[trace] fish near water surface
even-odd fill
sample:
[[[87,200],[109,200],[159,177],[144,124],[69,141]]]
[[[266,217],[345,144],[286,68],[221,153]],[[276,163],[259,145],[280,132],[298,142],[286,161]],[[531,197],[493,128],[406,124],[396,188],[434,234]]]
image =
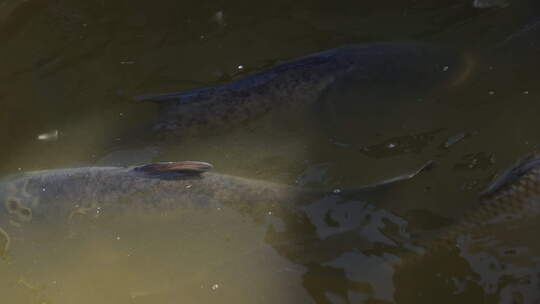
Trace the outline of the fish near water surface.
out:
[[[0,243],[3,256],[9,249],[11,241],[10,235],[27,226],[34,227],[41,225],[45,229],[55,226],[64,227],[77,218],[112,218],[129,214],[160,214],[187,208],[219,208],[226,204],[235,204],[236,210],[252,213],[271,211],[273,207],[284,206],[289,202],[311,198],[320,194],[291,187],[237,177],[208,173],[200,174],[211,169],[212,165],[202,162],[178,162],[176,163],[159,163],[133,167],[96,167],[39,171],[26,173],[4,179],[0,186],[1,201],[0,224]]]
[[[138,97],[139,100],[152,101],[159,103],[161,114],[153,126],[153,130],[164,131],[168,130],[180,136],[202,129],[217,129],[240,124],[252,120],[276,109],[282,109],[286,112],[299,107],[314,104],[325,91],[341,81],[352,80],[351,85],[368,90],[383,87],[394,90],[401,88],[419,88],[428,90],[443,84],[451,85],[460,81],[466,68],[466,61],[463,55],[450,49],[422,43],[371,43],[339,47],[287,62],[227,84],[184,92]]]
[[[350,197],[386,185],[410,179],[432,163],[427,163],[415,171],[355,190],[336,193],[296,187],[269,182],[207,172],[213,167],[209,163],[195,161],[156,163],[132,167],[93,167],[36,171],[5,177],[0,184],[0,246],[4,255],[9,249],[11,231],[18,231],[26,226],[47,228],[53,226],[62,227],[79,218],[110,219],[117,217],[135,215],[165,215],[169,212],[173,213],[177,210],[193,208],[217,208],[228,207],[242,214],[246,214],[258,221],[269,215],[276,216],[285,221],[297,222],[310,221],[298,206],[305,205],[329,196]]]

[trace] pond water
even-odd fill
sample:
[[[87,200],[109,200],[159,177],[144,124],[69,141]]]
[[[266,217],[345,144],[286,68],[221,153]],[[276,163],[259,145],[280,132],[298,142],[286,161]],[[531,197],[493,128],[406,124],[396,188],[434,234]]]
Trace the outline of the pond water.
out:
[[[413,231],[435,240],[437,228],[451,229],[463,215],[474,210],[480,193],[497,174],[528,153],[537,151],[540,145],[538,72],[540,43],[539,5],[529,0],[488,1],[457,0],[309,1],[190,1],[20,0],[0,0],[0,109],[0,175],[46,169],[97,166],[126,166],[161,161],[201,160],[214,164],[214,172],[329,192],[344,189],[353,189],[410,172],[431,159],[435,164],[414,178],[376,191],[359,201],[338,202],[326,199],[300,209],[312,220],[310,227],[299,225],[298,229],[314,229],[317,241],[295,240],[298,231],[287,231],[281,240],[271,219],[260,221],[234,209],[192,208],[171,213],[165,219],[157,215],[126,214],[113,221],[80,224],[75,232],[47,226],[0,222],[0,226],[10,235],[12,252],[0,264],[0,298],[3,303],[430,303],[534,303],[540,299],[540,267],[535,235],[539,224],[534,220],[507,228],[495,226],[479,236],[463,235],[456,245],[432,254],[410,258],[423,250],[411,241]],[[159,115],[159,104],[136,101],[134,96],[187,90],[225,84],[292,59],[348,44],[367,44],[380,41],[428,43],[453,50],[461,56],[460,62],[442,69],[459,69],[458,76],[434,84],[424,79],[415,81],[395,79],[363,86],[353,77],[321,96],[318,108],[305,111],[278,111],[223,130],[212,129],[185,137],[163,136],[149,126]]]

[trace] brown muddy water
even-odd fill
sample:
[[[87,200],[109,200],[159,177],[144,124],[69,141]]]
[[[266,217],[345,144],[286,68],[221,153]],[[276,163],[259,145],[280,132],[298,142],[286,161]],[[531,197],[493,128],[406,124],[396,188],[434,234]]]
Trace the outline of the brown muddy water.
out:
[[[356,188],[405,173],[432,159],[435,165],[411,180],[381,189],[361,200],[336,201],[326,199],[301,208],[312,224],[283,231],[278,218],[255,219],[233,208],[179,208],[166,214],[124,214],[113,221],[85,222],[67,227],[0,222],[11,238],[10,252],[0,263],[0,303],[458,303],[537,303],[540,298],[540,253],[537,247],[538,216],[511,227],[495,226],[481,233],[460,236],[457,246],[421,257],[422,249],[411,242],[413,232],[435,238],[439,228],[451,229],[461,215],[473,211],[479,194],[497,174],[523,156],[540,148],[538,67],[540,30],[522,31],[540,12],[536,2],[524,0],[492,1],[455,0],[379,1],[206,1],[0,0],[0,175],[36,170],[90,166],[124,166],[160,161],[197,160],[213,163],[215,172],[325,191]],[[234,127],[181,138],[163,136],[145,128],[158,114],[157,104],[134,101],[134,96],[187,90],[223,84],[297,57],[348,44],[377,42],[416,41],[435,44],[463,54],[459,69],[459,77],[431,86],[401,87],[399,79],[361,88],[351,79],[320,97],[335,104],[332,110],[322,107],[303,112],[277,112]],[[318,240],[301,240],[302,230],[314,231]]]

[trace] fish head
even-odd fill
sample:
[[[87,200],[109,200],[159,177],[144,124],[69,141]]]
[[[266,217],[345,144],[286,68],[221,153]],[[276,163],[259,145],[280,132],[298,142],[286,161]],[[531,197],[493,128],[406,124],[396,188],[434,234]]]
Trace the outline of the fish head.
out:
[[[0,184],[0,218],[3,222],[7,221],[13,223],[20,223],[29,222],[33,216],[32,208],[38,204],[37,197],[34,196],[27,192],[27,188],[28,180],[22,179],[18,179],[11,181],[6,181]]]

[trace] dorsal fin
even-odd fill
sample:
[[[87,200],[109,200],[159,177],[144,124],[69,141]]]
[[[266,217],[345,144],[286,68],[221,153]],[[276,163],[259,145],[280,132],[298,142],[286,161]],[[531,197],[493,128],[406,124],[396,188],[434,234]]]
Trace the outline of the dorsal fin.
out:
[[[505,186],[512,184],[529,172],[531,170],[536,168],[540,168],[540,154],[530,154],[525,157],[517,162],[514,166],[506,170],[491,183],[485,190],[480,193],[481,196],[489,196],[495,193]]]
[[[133,170],[147,174],[153,175],[157,175],[170,173],[174,173],[190,175],[194,175],[203,173],[209,171],[214,167],[212,165],[206,162],[196,161],[181,161],[179,162],[160,162],[154,163],[138,166],[133,168]]]

